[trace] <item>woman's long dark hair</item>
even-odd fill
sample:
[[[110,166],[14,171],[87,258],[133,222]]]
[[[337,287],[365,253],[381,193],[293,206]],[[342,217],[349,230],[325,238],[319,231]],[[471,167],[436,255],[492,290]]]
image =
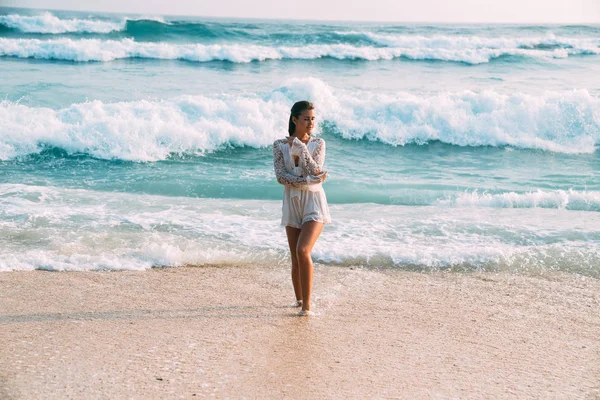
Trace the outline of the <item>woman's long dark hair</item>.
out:
[[[294,134],[296,127],[292,119],[293,116],[297,118],[306,110],[313,110],[315,107],[311,102],[303,100],[305,101],[299,101],[294,104],[291,109],[291,114],[289,118],[288,132],[290,136]]]

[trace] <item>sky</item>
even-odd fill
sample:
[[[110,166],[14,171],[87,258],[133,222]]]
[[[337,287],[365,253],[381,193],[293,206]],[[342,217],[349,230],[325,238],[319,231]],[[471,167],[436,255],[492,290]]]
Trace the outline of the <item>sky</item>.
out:
[[[95,11],[160,15],[194,15],[216,17],[259,18],[327,20],[424,22],[524,23],[600,23],[600,0],[304,0],[300,1],[280,0],[164,0],[78,0],[0,0],[0,6]]]

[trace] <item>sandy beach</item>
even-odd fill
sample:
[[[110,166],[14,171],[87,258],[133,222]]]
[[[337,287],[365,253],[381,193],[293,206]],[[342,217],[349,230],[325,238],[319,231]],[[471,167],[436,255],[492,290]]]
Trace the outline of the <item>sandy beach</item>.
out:
[[[317,317],[296,318],[287,270],[280,267],[242,266],[166,268],[137,272],[10,272],[0,274],[0,399],[57,398],[115,399],[128,398],[456,398],[600,398],[600,281],[593,278],[550,274],[534,277],[488,273],[422,273],[388,270],[350,269],[317,265],[314,307]]]

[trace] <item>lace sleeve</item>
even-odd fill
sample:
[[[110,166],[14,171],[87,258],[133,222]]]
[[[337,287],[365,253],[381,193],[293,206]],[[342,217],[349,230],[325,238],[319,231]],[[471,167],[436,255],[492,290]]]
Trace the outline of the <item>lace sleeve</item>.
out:
[[[282,152],[279,146],[280,141],[276,141],[273,145],[273,150],[274,168],[277,182],[283,185],[289,185],[298,188],[302,188],[307,186],[307,178],[299,176],[294,175],[286,171]]]
[[[297,139],[295,137],[292,146],[292,153],[302,158],[302,166],[307,175],[316,175],[322,172],[323,165],[324,165],[326,149],[324,140],[319,138],[313,155],[311,155],[306,145]]]

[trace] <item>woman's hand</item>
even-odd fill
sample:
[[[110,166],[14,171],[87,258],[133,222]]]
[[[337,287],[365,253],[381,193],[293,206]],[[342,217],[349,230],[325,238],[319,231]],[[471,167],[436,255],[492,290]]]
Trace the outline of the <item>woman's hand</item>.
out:
[[[302,153],[305,148],[306,150],[306,145],[301,141],[298,138],[294,137],[291,146],[291,154],[296,156],[300,156]]]
[[[307,183],[310,185],[318,184],[324,182],[327,176],[327,172],[324,172],[317,175],[311,175],[307,176]]]

